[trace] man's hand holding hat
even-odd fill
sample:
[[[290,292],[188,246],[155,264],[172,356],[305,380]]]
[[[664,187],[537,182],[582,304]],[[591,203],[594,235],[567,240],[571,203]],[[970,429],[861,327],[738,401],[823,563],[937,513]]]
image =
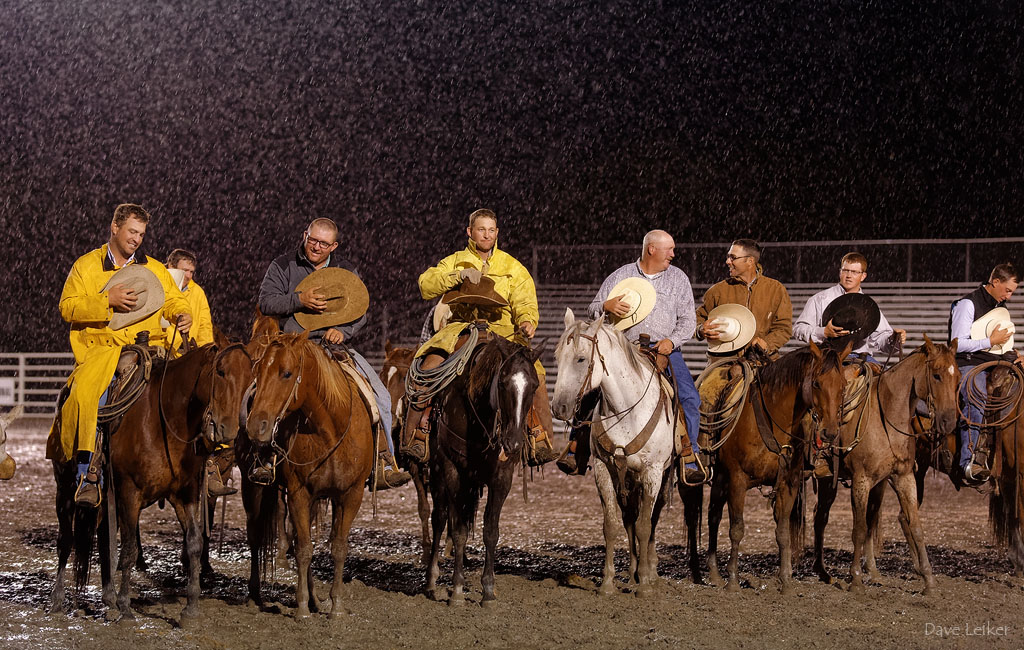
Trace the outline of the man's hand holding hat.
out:
[[[630,304],[623,300],[626,294],[621,294],[610,298],[603,303],[603,308],[607,313],[612,314],[620,318],[624,317],[630,312],[631,308]]]
[[[320,293],[320,286],[312,286],[299,293],[299,298],[302,305],[307,309],[315,313],[321,313],[327,308],[327,302],[324,295]]]
[[[129,313],[137,304],[138,298],[133,287],[123,284],[116,284],[109,289],[108,296],[109,305],[117,312],[122,313]]]
[[[462,281],[468,281],[473,284],[479,284],[483,274],[481,270],[471,267],[461,269],[459,276]]]

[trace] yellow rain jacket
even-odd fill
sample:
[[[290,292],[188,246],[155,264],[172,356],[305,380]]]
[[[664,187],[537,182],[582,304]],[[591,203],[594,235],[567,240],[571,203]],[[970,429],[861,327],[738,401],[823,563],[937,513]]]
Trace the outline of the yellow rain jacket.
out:
[[[467,324],[479,319],[487,320],[491,331],[507,339],[512,339],[519,324],[527,321],[536,327],[539,321],[539,312],[534,281],[525,267],[510,255],[499,249],[496,243],[487,262],[488,266],[487,276],[495,282],[495,292],[505,298],[510,305],[504,307],[486,308],[461,304],[450,305],[452,312],[450,322],[417,350],[416,357],[422,356],[431,348],[441,349],[451,354],[461,333]],[[435,300],[448,291],[456,288],[461,284],[460,273],[463,269],[472,268],[483,270],[484,261],[478,253],[474,242],[470,239],[466,248],[447,257],[421,274],[418,282],[422,297],[427,300]],[[538,360],[536,365],[542,384],[544,379],[544,369]]]
[[[179,314],[190,313],[189,306],[163,264],[137,251],[134,263],[143,264],[159,278],[164,288],[165,300],[163,308],[142,321],[117,331],[107,327],[114,310],[109,305],[109,293],[101,290],[118,269],[109,257],[106,244],[77,259],[65,282],[59,305],[62,317],[71,324],[70,341],[76,364],[68,381],[70,394],[60,413],[60,438],[56,421],[51,429],[47,447],[47,458],[67,461],[74,458],[75,451],[94,451],[99,399],[110,384],[123,346],[134,342],[138,332],[149,331],[151,346],[167,345],[160,325],[161,314],[171,322]]]
[[[182,293],[188,303],[193,320],[189,333],[199,347],[214,342],[212,319],[207,297],[203,288],[194,281],[190,281]],[[181,334],[174,334],[174,327],[170,326],[165,329],[165,338],[169,343],[174,335],[174,346],[177,349],[181,347]]]

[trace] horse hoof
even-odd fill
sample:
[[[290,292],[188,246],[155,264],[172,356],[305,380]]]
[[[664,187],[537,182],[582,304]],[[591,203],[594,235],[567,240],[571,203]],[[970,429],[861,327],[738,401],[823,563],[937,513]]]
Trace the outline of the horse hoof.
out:
[[[114,622],[118,621],[121,617],[121,613],[119,609],[115,608],[107,608],[104,613],[104,617],[107,622]]]
[[[130,608],[126,607],[119,610],[114,610],[108,609],[105,615],[112,615],[115,617],[107,619],[112,621],[127,622],[131,622],[135,620],[134,612]]]
[[[653,586],[649,584],[641,584],[636,587],[635,593],[636,598],[648,598],[653,595],[654,591],[655,591]]]
[[[481,601],[481,606],[486,609],[494,609],[497,605],[497,600],[493,598],[487,599]]]
[[[608,596],[618,593],[616,587],[611,583],[602,583],[598,590],[599,595]]]
[[[726,584],[725,589],[726,591],[731,593],[740,592],[740,586],[738,582],[739,581],[731,580]]]
[[[448,599],[448,607],[462,607],[465,603],[465,597],[462,595],[457,596],[453,595]]]
[[[179,619],[179,624],[182,629],[193,629],[199,621],[199,612],[186,608],[181,613]]]
[[[788,583],[783,583],[780,587],[780,594],[784,596],[792,596],[795,592],[795,588],[793,584],[786,582]]]
[[[294,618],[300,618],[304,619],[309,618],[311,614],[308,605],[302,605],[297,607],[294,614]]]

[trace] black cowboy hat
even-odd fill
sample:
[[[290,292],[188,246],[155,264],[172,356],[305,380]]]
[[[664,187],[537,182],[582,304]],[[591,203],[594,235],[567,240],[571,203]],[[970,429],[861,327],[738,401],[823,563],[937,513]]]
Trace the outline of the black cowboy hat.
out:
[[[849,334],[834,338],[827,338],[824,343],[833,349],[842,349],[848,342],[852,342],[853,348],[860,346],[877,328],[881,319],[881,312],[873,299],[861,293],[847,293],[837,298],[827,305],[822,316],[822,324],[826,325],[831,321],[834,326],[851,332]]]

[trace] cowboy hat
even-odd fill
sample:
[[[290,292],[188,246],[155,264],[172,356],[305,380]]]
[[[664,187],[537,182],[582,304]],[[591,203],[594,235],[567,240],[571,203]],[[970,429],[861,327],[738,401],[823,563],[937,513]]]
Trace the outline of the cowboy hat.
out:
[[[494,280],[484,274],[478,283],[473,283],[467,280],[463,281],[458,288],[448,291],[442,298],[442,305],[464,304],[488,307],[501,307],[508,306],[508,301],[496,292]]]
[[[450,307],[442,302],[440,300],[435,306],[432,312],[432,321],[433,331],[437,332],[447,325],[451,318],[452,313]]]
[[[115,272],[101,290],[106,292],[116,285],[123,285],[134,290],[137,301],[134,307],[128,312],[114,312],[109,323],[110,330],[119,330],[142,321],[158,311],[163,307],[165,299],[163,285],[154,272],[140,264],[130,264]]]
[[[619,330],[625,330],[639,323],[650,314],[656,303],[656,291],[652,284],[647,279],[638,277],[628,277],[617,283],[609,293],[609,297],[617,297],[621,296],[620,300],[628,306],[629,310],[625,316],[620,317],[612,313],[610,319],[614,327]]]
[[[173,268],[168,270],[168,272],[171,276],[175,284],[180,290],[184,290],[185,282],[185,273],[182,269]]]
[[[752,340],[756,332],[756,320],[751,311],[742,305],[731,303],[720,305],[712,310],[708,316],[707,322],[716,324],[719,331],[719,337],[718,342],[708,341],[709,345],[708,349],[709,353],[726,353],[735,351],[744,347]]]
[[[822,315],[822,325],[826,325],[831,321],[833,326],[846,330],[851,333],[833,338],[827,338],[823,343],[834,349],[841,349],[851,342],[854,349],[860,346],[877,328],[881,319],[881,312],[873,299],[862,293],[847,293],[835,299],[826,306]]]
[[[1015,329],[1008,310],[1004,307],[999,307],[991,310],[973,322],[970,332],[971,339],[983,339],[989,337],[997,326],[1010,331],[1010,338],[1002,344],[994,346],[987,350],[989,353],[1000,355],[1012,350],[1014,346],[1013,334]]]
[[[295,292],[299,293],[314,287],[327,303],[326,309],[320,313],[299,311],[294,314],[299,326],[311,331],[353,322],[365,314],[369,305],[369,295],[366,286],[356,274],[348,270],[340,268],[329,267],[314,271],[304,278],[296,287]]]

